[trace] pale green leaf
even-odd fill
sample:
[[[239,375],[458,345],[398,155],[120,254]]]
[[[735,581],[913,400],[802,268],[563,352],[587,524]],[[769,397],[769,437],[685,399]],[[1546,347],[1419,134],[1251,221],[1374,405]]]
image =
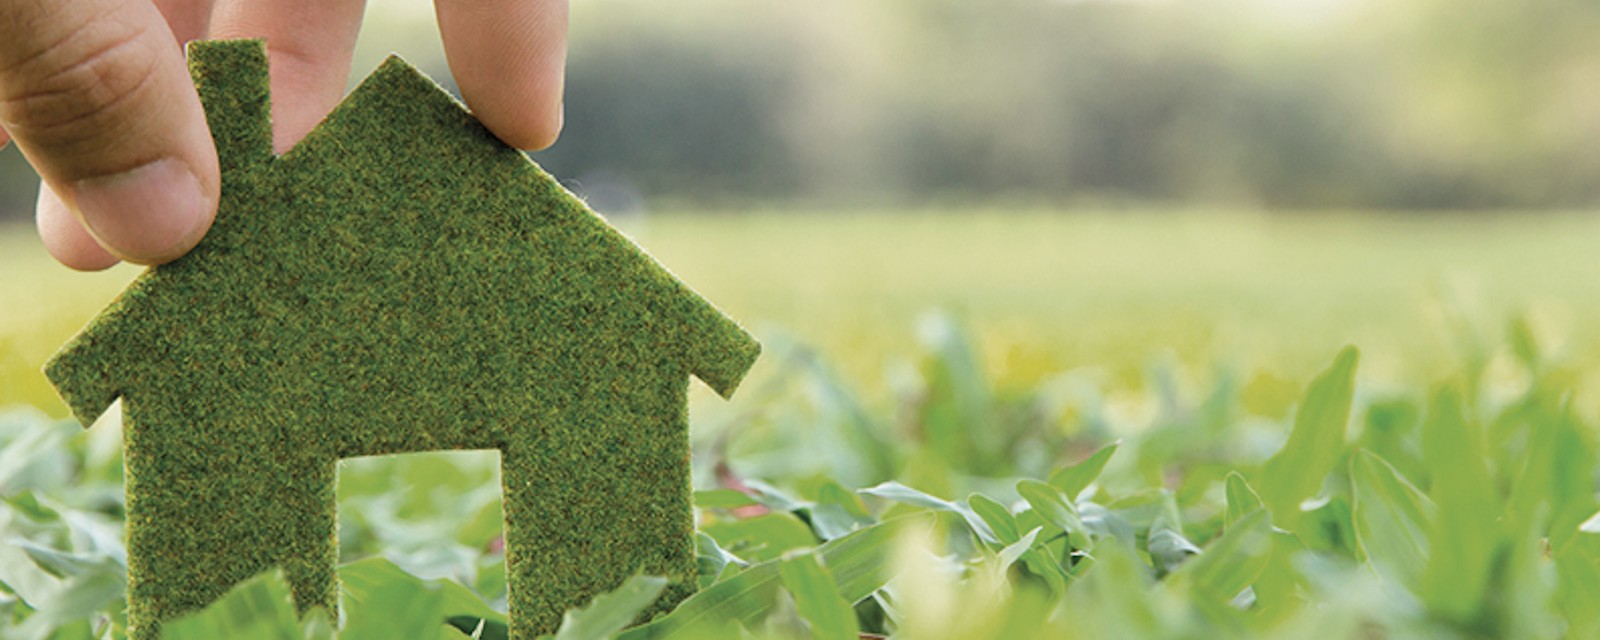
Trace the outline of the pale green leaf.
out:
[[[834,580],[819,562],[816,554],[811,552],[801,552],[787,555],[780,562],[780,573],[784,586],[794,599],[799,615],[809,624],[814,640],[855,640],[858,636],[858,627],[852,603],[842,597]]]
[[[1354,501],[1352,512],[1354,529],[1361,552],[1380,572],[1393,577],[1403,586],[1415,590],[1428,558],[1429,552],[1428,533],[1437,509],[1429,498],[1405,479],[1382,458],[1366,450],[1360,450],[1351,458],[1350,472]]]
[[[1264,464],[1256,488],[1265,505],[1271,512],[1273,522],[1287,529],[1295,529],[1301,502],[1317,495],[1327,475],[1335,468],[1345,449],[1345,434],[1351,409],[1358,352],[1354,347],[1346,347],[1337,357],[1332,365],[1311,382],[1297,409],[1293,428],[1284,446]]]
[[[1058,469],[1050,475],[1049,483],[1070,497],[1074,498],[1098,478],[1121,443],[1117,442],[1101,448],[1085,459],[1075,464]]]
[[[637,575],[631,577],[615,590],[596,596],[584,607],[566,612],[556,635],[555,640],[609,640],[633,622],[645,608],[654,603],[669,582],[664,577]]]

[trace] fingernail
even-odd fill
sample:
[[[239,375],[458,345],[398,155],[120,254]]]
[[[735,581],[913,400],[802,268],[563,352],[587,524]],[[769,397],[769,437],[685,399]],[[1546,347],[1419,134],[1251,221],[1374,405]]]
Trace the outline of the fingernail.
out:
[[[214,214],[214,204],[203,190],[200,182],[184,163],[171,159],[162,159],[116,175],[78,181],[74,186],[75,203],[89,230],[102,245],[122,259],[147,264],[166,262],[181,256],[194,246],[209,227]]]

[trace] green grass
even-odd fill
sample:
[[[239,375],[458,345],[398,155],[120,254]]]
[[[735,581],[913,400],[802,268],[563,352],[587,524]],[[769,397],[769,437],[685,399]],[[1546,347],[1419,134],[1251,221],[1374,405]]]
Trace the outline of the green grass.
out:
[[[750,319],[770,349],[741,393],[727,404],[700,393],[693,409],[702,591],[670,615],[623,638],[736,637],[738,625],[760,638],[837,638],[864,631],[902,638],[1211,637],[1594,637],[1600,629],[1600,547],[1595,389],[1598,265],[1586,257],[1600,220],[1560,217],[1447,220],[1329,216],[1278,219],[1243,215],[1019,216],[910,215],[653,218],[631,229],[665,263],[734,316]],[[0,342],[9,343],[4,400],[19,407],[0,422],[0,639],[115,636],[120,619],[120,466],[114,418],[86,432],[45,415],[61,411],[28,371],[132,274],[76,277],[50,267],[28,238],[0,237]],[[356,459],[340,467],[344,637],[464,637],[458,627],[490,637],[504,626],[496,462],[487,453]],[[294,620],[280,579],[268,573],[176,631],[199,637],[329,637],[327,619]],[[568,616],[564,638],[603,637],[650,601],[654,582],[644,577]]]

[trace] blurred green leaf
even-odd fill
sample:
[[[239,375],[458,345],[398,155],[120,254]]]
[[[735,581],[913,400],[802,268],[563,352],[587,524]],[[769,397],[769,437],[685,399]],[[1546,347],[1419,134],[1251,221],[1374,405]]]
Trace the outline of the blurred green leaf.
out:
[[[992,424],[993,399],[965,327],[952,316],[942,312],[931,312],[918,319],[918,336],[925,352],[921,369],[926,387],[923,393],[919,424],[924,441],[952,469],[971,472],[991,471],[1001,452],[998,435]]]
[[[851,602],[845,600],[840,594],[836,584],[812,552],[800,552],[787,555],[780,561],[780,573],[784,586],[793,597],[800,616],[809,624],[814,640],[855,640],[859,633],[855,613]]]
[[[662,638],[693,639],[726,632],[728,624],[754,625],[770,611],[782,579],[777,560],[754,565],[737,575],[706,588],[687,599],[667,615],[624,632],[620,637],[625,640],[642,640]],[[898,528],[924,521],[918,518],[889,521],[868,527],[822,545],[815,551],[829,569],[840,596],[849,602],[857,602],[883,586],[888,578],[888,563]]]
[[[1225,524],[1230,527],[1249,514],[1264,508],[1259,496],[1242,475],[1233,470],[1225,477]]]
[[[427,638],[444,637],[447,621],[463,616],[488,620],[492,624],[505,625],[505,616],[488,607],[482,600],[459,584],[442,580],[425,581],[410,574],[384,558],[369,558],[341,566],[340,573],[345,623],[340,635],[341,640],[392,637]]]
[[[1077,464],[1060,468],[1051,474],[1048,482],[1067,496],[1074,499],[1100,475],[1107,463],[1115,453],[1120,443],[1113,443],[1098,450]]]
[[[615,590],[596,596],[585,607],[567,611],[555,636],[555,640],[610,640],[635,620],[643,610],[654,602],[669,583],[664,577],[636,575],[631,577]]]
[[[508,640],[509,632],[507,623],[497,622],[475,616],[449,616],[445,623],[473,640]],[[546,635],[539,637],[544,640],[551,637]]]
[[[1332,365],[1311,382],[1298,407],[1293,428],[1283,448],[1267,460],[1255,485],[1275,524],[1293,531],[1296,527],[1301,502],[1317,495],[1327,474],[1335,468],[1345,449],[1345,433],[1351,409],[1358,352],[1354,347],[1346,347],[1337,357]]]
[[[1539,344],[1532,327],[1526,314],[1519,314],[1512,317],[1508,330],[1508,340],[1513,352],[1522,363],[1531,369],[1537,369],[1541,361]]]
[[[967,506],[987,524],[1000,543],[1009,545],[1018,541],[1020,537],[1019,529],[1014,515],[1003,505],[993,499],[978,493],[972,493],[967,499]]]
[[[694,502],[696,507],[711,509],[730,509],[755,506],[761,505],[756,499],[745,493],[731,489],[711,489],[694,491]]]
[[[1587,638],[1600,637],[1600,534],[1585,532],[1578,535],[1572,543],[1559,550],[1554,559],[1558,580],[1557,603],[1569,626],[1565,637],[1576,638]]]
[[[1017,482],[1016,489],[1021,496],[1044,521],[1067,534],[1069,542],[1076,548],[1082,549],[1090,546],[1089,534],[1074,505],[1052,485],[1029,479],[1024,479]]]
[[[1380,572],[1391,574],[1402,585],[1410,589],[1417,587],[1429,555],[1428,534],[1437,509],[1429,498],[1405,479],[1390,465],[1377,455],[1365,450],[1358,450],[1351,459],[1350,472],[1354,501],[1352,512],[1354,528],[1361,551]]]
[[[1181,518],[1175,501],[1171,493],[1164,493],[1163,498],[1163,507],[1149,529],[1146,549],[1155,565],[1159,575],[1164,575],[1175,570],[1191,557],[1201,553],[1201,549],[1186,537],[1183,532]]]
[[[858,490],[861,493],[905,504],[958,514],[976,535],[985,542],[996,543],[998,539],[987,523],[966,505],[945,500],[917,490],[899,483],[891,481],[869,488]]]
[[[723,547],[744,558],[757,562],[775,559],[791,549],[814,546],[818,541],[810,528],[791,513],[773,512],[753,517],[734,520],[720,520],[706,525],[701,529],[713,538]]]
[[[287,584],[280,571],[275,570],[258,576],[231,589],[221,599],[197,613],[174,620],[162,627],[163,640],[215,640],[221,638],[247,638],[253,640],[302,640],[302,635]],[[370,635],[355,635],[346,637],[379,637]]]
[[[748,563],[725,550],[711,536],[699,530],[696,534],[696,546],[698,585],[702,589],[712,584],[731,571],[736,571]]]
[[[1178,571],[1193,577],[1196,588],[1200,594],[1216,603],[1228,603],[1258,579],[1266,568],[1272,553],[1271,528],[1267,513],[1261,509],[1243,517]]]
[[[817,489],[817,501],[803,510],[813,529],[823,541],[839,538],[861,527],[872,525],[876,521],[867,510],[859,495],[846,489],[834,480],[825,480]]]
[[[1498,561],[1503,545],[1503,535],[1499,519],[1503,503],[1491,480],[1479,429],[1462,414],[1461,399],[1455,389],[1447,386],[1435,393],[1422,433],[1424,459],[1432,477],[1430,494],[1437,507],[1437,516],[1429,532],[1430,555],[1423,574],[1421,594],[1430,608],[1454,621],[1472,621],[1481,611],[1492,568]]]

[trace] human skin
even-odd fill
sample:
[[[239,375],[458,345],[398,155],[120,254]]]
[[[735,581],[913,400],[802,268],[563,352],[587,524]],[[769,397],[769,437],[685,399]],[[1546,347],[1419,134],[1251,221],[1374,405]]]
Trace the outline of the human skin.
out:
[[[9,0],[0,3],[0,147],[13,140],[43,180],[35,218],[44,247],[62,264],[78,270],[104,270],[122,261],[156,265],[181,257],[201,240],[215,216],[220,182],[217,155],[184,59],[182,43],[197,39],[264,38],[269,48],[275,147],[280,152],[293,146],[339,102],[345,87],[365,0]],[[522,149],[542,149],[554,142],[561,128],[568,0],[435,0],[440,31],[451,71],[472,113],[503,141]]]

